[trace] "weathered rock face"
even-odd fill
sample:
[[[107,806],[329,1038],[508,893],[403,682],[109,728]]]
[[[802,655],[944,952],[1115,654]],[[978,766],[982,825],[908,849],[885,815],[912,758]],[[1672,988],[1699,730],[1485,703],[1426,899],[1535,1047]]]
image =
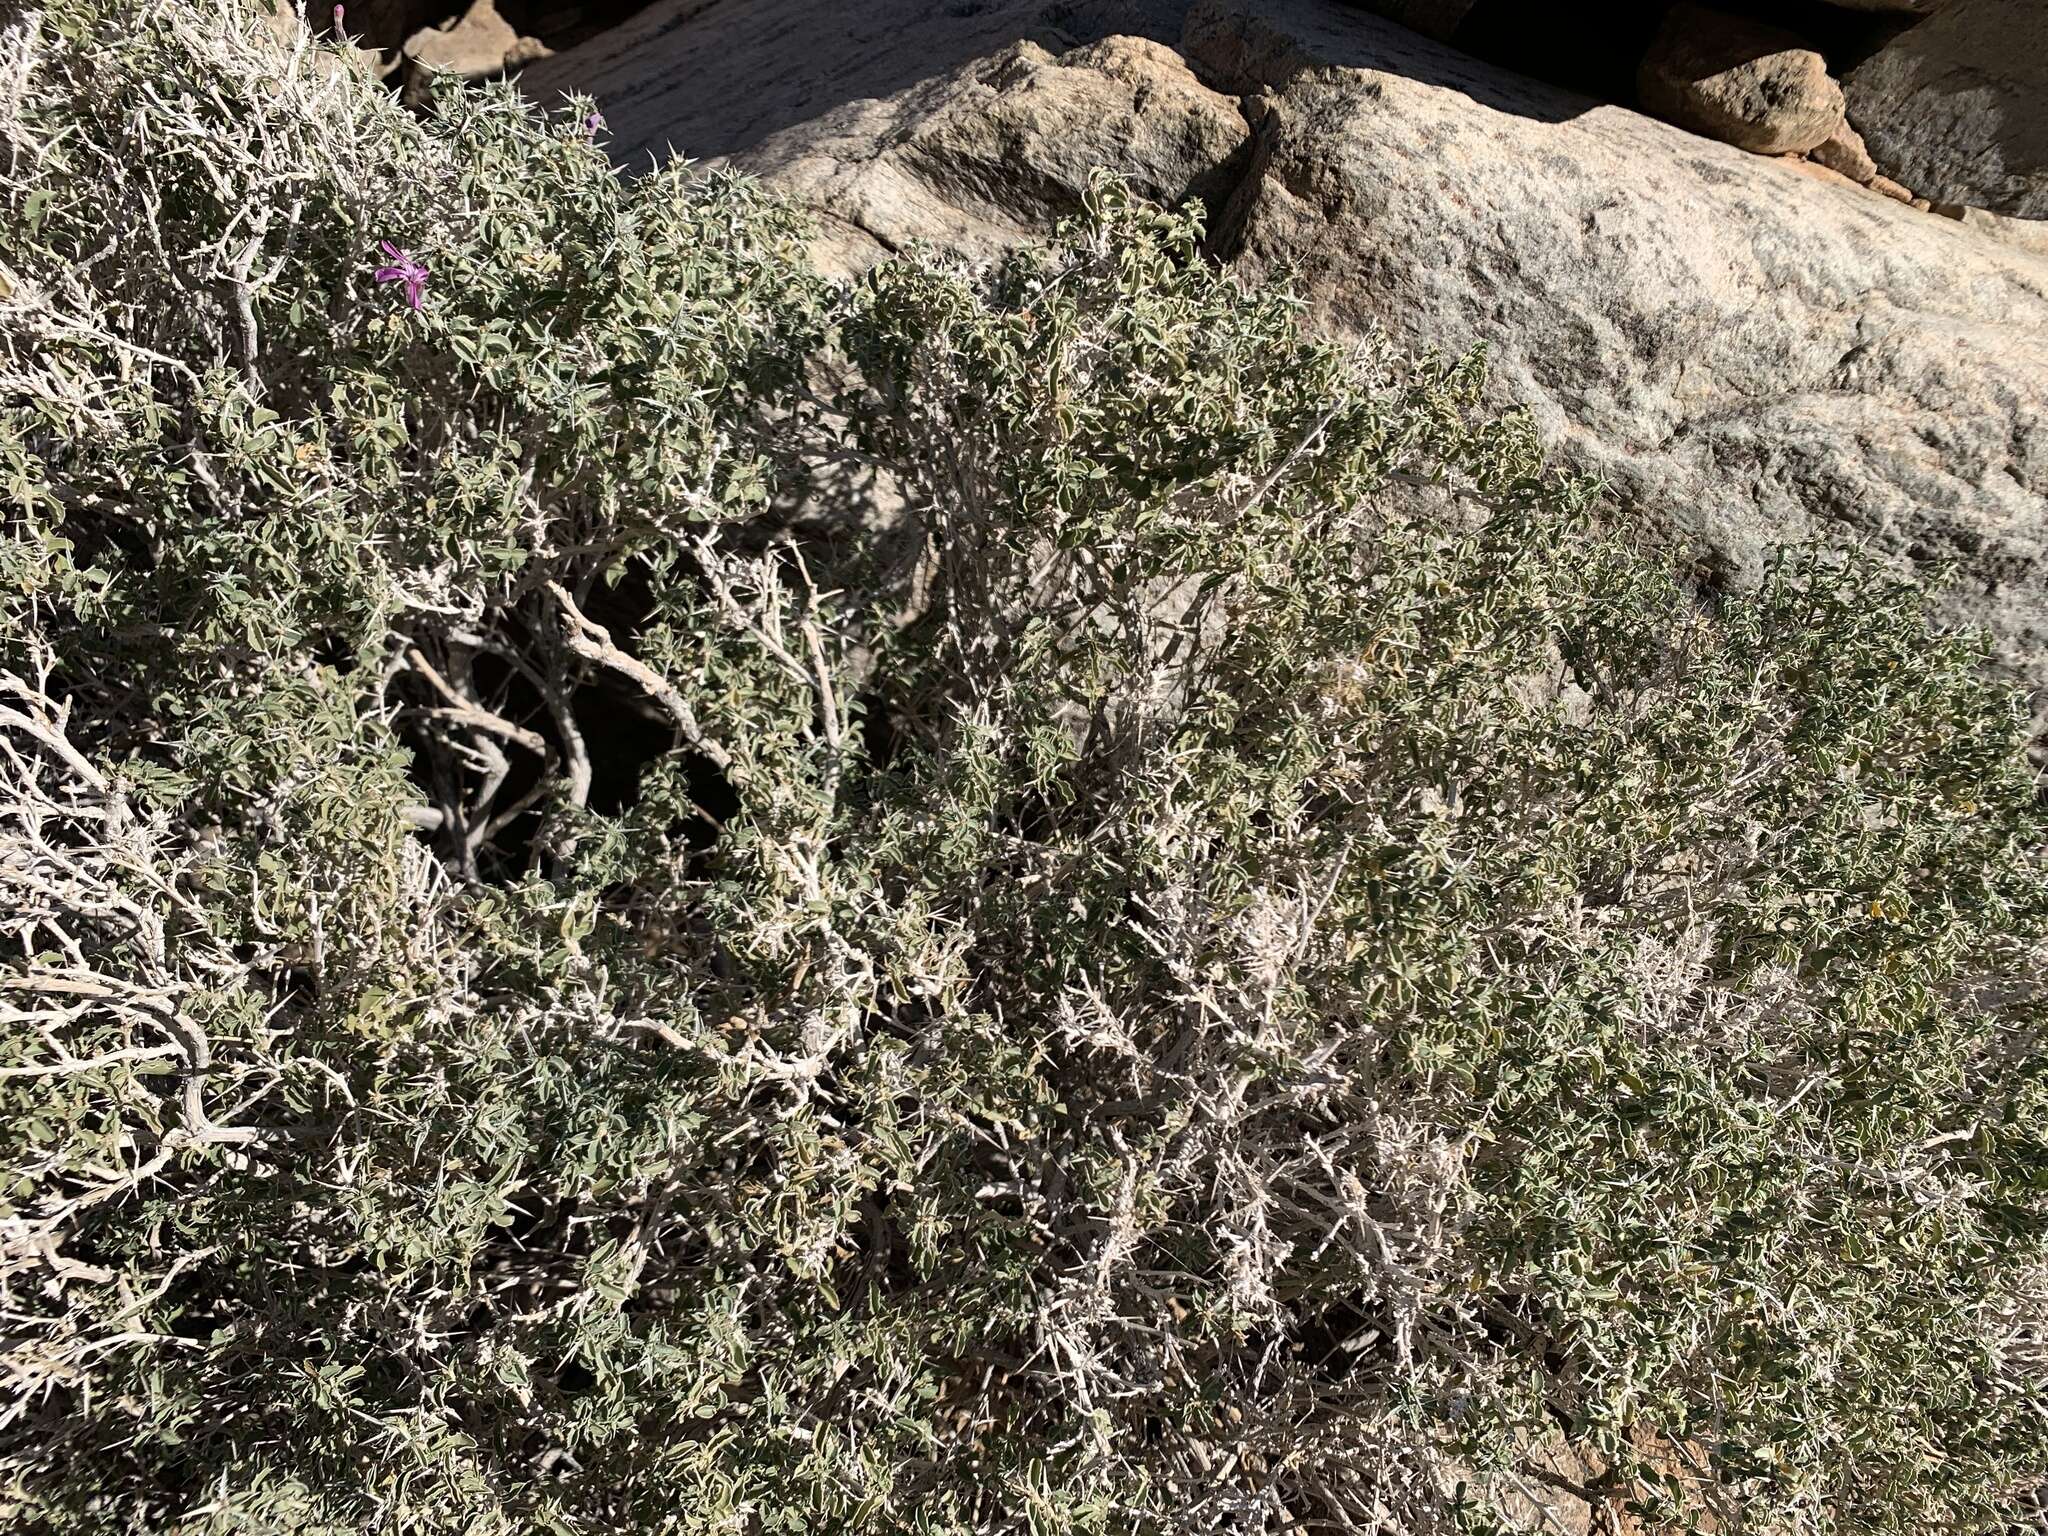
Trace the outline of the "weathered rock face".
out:
[[[500,14],[492,0],[475,0],[460,17],[441,27],[419,29],[406,40],[403,51],[407,61],[425,74],[452,74],[468,80],[482,79],[545,55],[546,49],[532,38],[521,37]]]
[[[606,118],[612,148],[623,164],[676,154],[699,160],[749,149],[783,128],[828,121],[838,107],[894,96],[991,56],[1017,41],[1031,41],[1055,53],[1117,33],[1176,42],[1188,0],[781,0],[658,0],[619,26],[524,72],[521,86],[543,104],[572,89],[596,96]]]
[[[1794,34],[1698,5],[1680,4],[1672,9],[1638,71],[1638,93],[1645,109],[1671,122],[1756,153],[1771,154],[1807,151],[1827,140],[1844,122],[1843,94],[1821,54],[1809,48]]]
[[[1959,221],[1965,226],[1989,238],[2014,245],[2048,258],[2048,221],[2018,218],[1964,205],[1942,204],[1935,207],[1934,212]]]
[[[1849,119],[1863,134],[1881,171],[1936,201],[1974,205],[2005,214],[2048,219],[2048,5],[2039,0],[1956,0],[1938,14],[1902,33],[1850,73],[1844,83]]]
[[[1854,128],[1844,120],[1832,134],[1809,152],[1813,161],[1861,185],[1869,184],[1877,175],[1877,169],[1864,141]]]
[[[1642,116],[1510,76],[1331,0],[1201,0],[1189,20],[1185,51],[1200,73],[1225,90],[1268,93],[1255,176],[1239,191],[1223,234],[1248,274],[1290,270],[1322,323],[1342,333],[1384,328],[1409,345],[1489,346],[1498,399],[1527,405],[1563,461],[1607,480],[1621,513],[1737,580],[1754,575],[1769,547],[1808,536],[1874,547],[1905,562],[1958,561],[1948,612],[1984,624],[2034,685],[2048,684],[2048,261],[1783,161],[1755,158]]]
[[[1039,234],[1078,209],[1095,168],[1111,165],[1152,200],[1174,205],[1196,197],[1220,208],[1246,158],[1250,133],[1236,99],[1203,87],[1174,50],[1145,38],[1117,37],[1055,56],[1033,42],[1015,43],[995,56],[887,99],[846,102],[813,122],[781,131],[724,162],[768,179],[819,211],[826,228],[818,258],[831,271],[857,269],[911,238],[930,240],[978,257]]]

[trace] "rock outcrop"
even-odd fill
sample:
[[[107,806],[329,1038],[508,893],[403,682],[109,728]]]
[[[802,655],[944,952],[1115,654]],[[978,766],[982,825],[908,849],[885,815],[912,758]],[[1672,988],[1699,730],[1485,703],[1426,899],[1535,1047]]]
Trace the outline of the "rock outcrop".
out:
[[[780,131],[722,162],[766,178],[818,210],[825,229],[816,254],[830,271],[855,270],[911,239],[929,240],[977,257],[1043,233],[1061,218],[1078,211],[1095,168],[1112,166],[1150,199],[1176,206],[1194,197],[1220,209],[1248,157],[1249,131],[1236,99],[1205,88],[1172,49],[1144,38],[1116,37],[1055,56],[1034,42],[1016,42],[992,57],[887,99],[846,102],[814,121]]]
[[[1978,206],[1994,212],[2048,220],[2048,5],[2041,0],[1955,0],[1938,14],[1906,30],[1847,75],[1844,84],[1849,119],[1863,135],[1880,170],[1935,201]]]
[[[1756,158],[1642,116],[1510,76],[1331,0],[1201,0],[1189,22],[1185,49],[1200,74],[1228,91],[1265,93],[1258,173],[1240,190],[1221,235],[1248,274],[1289,271],[1323,324],[1342,333],[1384,328],[1409,345],[1489,346],[1499,399],[1528,406],[1562,460],[1606,480],[1620,512],[1737,581],[1754,575],[1770,546],[1807,537],[1871,546],[1903,562],[1958,564],[1946,611],[1989,627],[2009,660],[2037,686],[2048,684],[2048,261],[1782,161]]]
[[[889,98],[985,60],[1018,41],[1031,41],[1054,53],[1119,34],[1175,43],[1188,0],[806,0],[658,0],[622,24],[523,73],[522,86],[544,105],[573,89],[598,98],[616,156],[627,165],[678,154],[701,160],[747,150],[782,129],[827,121],[838,107]]]
[[[1843,93],[1820,53],[1804,45],[1798,36],[1766,25],[1685,2],[1673,8],[1640,65],[1637,91],[1645,109],[1671,122],[1756,153],[1775,154],[1805,152],[1830,139],[1844,123]]]

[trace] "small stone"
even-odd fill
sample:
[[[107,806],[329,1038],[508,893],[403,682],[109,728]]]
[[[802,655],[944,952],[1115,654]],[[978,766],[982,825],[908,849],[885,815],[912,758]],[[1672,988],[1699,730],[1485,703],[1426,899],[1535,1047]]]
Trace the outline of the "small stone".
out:
[[[1877,175],[1877,168],[1860,134],[1845,119],[1829,137],[1809,151],[1811,160],[1860,184],[1867,184]]]
[[[1843,95],[1839,84],[1829,75],[1825,59],[1792,33],[1693,4],[1674,7],[1638,69],[1638,91],[1645,109],[1683,127],[1760,154],[1809,151],[1830,138],[1844,121]]]
[[[1853,189],[1860,189],[1861,184],[1821,163],[1798,156],[1779,157],[1788,168],[1808,178]]]

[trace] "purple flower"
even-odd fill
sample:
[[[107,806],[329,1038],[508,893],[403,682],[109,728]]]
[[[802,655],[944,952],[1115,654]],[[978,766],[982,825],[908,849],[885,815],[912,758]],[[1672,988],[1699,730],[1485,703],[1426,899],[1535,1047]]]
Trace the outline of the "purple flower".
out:
[[[601,112],[593,111],[585,118],[584,127],[586,134],[590,139],[595,140],[599,133],[607,125]]]
[[[344,5],[338,3],[333,6],[333,33],[338,38],[344,36],[344,19],[345,9]]]
[[[404,285],[406,301],[409,307],[416,311],[421,308],[424,288],[429,276],[429,269],[407,252],[387,240],[380,241],[381,249],[390,260],[390,264],[378,267],[373,275],[377,283],[399,282]]]

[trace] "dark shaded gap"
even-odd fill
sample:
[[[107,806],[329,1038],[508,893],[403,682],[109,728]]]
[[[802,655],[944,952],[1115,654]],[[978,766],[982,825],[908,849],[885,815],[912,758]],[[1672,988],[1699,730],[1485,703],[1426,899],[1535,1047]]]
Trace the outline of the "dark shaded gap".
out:
[[[1453,46],[1487,62],[1612,103],[1635,105],[1637,68],[1675,0],[1588,0],[1572,8],[1569,25],[1560,25],[1556,10],[1519,0],[1477,0],[1451,38]],[[1823,55],[1838,78],[1919,18],[1853,10],[1813,0],[1713,0],[1708,8],[1756,20],[1796,35]]]

